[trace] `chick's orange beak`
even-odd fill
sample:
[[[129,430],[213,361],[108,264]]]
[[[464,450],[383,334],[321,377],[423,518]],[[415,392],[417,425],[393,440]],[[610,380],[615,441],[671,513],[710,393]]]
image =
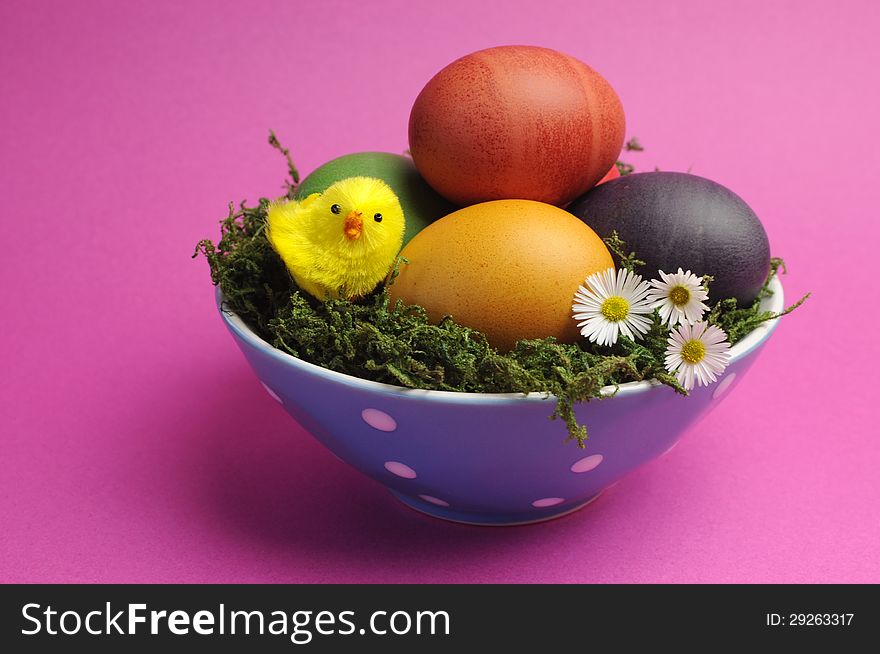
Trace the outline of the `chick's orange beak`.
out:
[[[356,240],[361,236],[363,225],[361,217],[362,213],[357,211],[351,211],[346,217],[343,228],[346,238],[352,241]]]

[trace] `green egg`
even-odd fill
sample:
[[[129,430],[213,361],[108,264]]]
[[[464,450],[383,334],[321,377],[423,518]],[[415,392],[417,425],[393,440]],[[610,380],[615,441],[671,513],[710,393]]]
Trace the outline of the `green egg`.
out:
[[[411,159],[402,155],[380,152],[361,152],[347,155],[331,160],[315,170],[302,181],[296,192],[296,198],[302,198],[316,192],[322,192],[336,181],[350,177],[359,176],[373,177],[384,180],[393,190],[398,197],[404,212],[406,223],[404,245],[428,225],[437,219],[459,209],[434,191],[421,177]]]

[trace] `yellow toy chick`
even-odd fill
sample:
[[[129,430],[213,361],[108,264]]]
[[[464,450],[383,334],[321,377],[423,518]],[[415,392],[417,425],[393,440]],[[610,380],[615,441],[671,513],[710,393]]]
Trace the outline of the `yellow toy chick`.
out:
[[[405,226],[404,214],[397,196],[383,180],[367,177],[352,177],[335,182],[322,193],[314,193],[302,200],[273,203],[268,210],[268,239],[282,259],[299,287],[321,300],[342,297],[348,299],[360,297],[370,292],[387,276],[402,246]]]

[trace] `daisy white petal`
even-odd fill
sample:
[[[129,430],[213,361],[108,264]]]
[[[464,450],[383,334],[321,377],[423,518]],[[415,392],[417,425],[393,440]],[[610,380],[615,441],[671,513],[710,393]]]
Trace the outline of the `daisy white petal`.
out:
[[[621,333],[632,339],[640,338],[650,327],[650,321],[642,316],[652,314],[653,308],[648,296],[650,292],[650,285],[638,275],[624,269],[616,271],[612,268],[590,275],[575,294],[572,311],[583,336],[600,345],[612,345],[616,343]]]
[[[673,329],[667,341],[668,346],[665,355],[665,365],[668,372],[675,374],[680,384],[688,391],[694,388],[695,383],[706,386],[716,381],[730,362],[730,344],[724,331],[715,325],[708,325],[705,321],[692,324],[686,322]]]
[[[651,289],[648,296],[652,308],[658,309],[661,319],[671,326],[686,322],[692,324],[701,320],[705,311],[709,308],[704,302],[709,296],[702,284],[702,279],[689,271],[683,271],[680,267],[677,273],[668,274],[658,270],[661,280],[650,280]]]

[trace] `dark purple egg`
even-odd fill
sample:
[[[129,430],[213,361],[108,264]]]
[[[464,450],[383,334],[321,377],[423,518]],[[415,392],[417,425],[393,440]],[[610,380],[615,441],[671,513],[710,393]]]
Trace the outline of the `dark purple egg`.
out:
[[[567,209],[582,220],[602,237],[607,239],[615,229],[629,250],[647,263],[641,271],[646,278],[656,278],[658,270],[674,273],[680,267],[699,275],[711,275],[715,278],[710,287],[710,302],[734,296],[742,307],[752,304],[769,272],[770,251],[767,235],[758,217],[739,196],[716,182],[690,174],[670,172],[652,172],[627,175],[596,186],[571,204]]]

